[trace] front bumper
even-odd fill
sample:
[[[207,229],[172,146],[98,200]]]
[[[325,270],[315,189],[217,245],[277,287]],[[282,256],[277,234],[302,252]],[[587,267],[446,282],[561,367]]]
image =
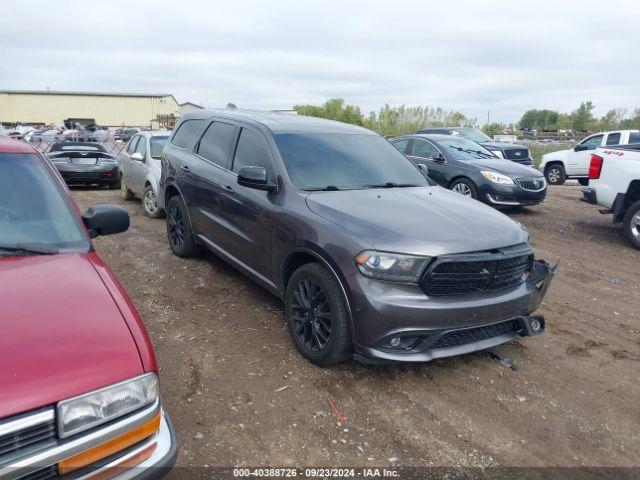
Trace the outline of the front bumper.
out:
[[[134,479],[162,478],[172,469],[177,457],[177,438],[168,418],[161,409],[159,400],[152,405],[118,420],[68,439],[58,440],[46,449],[4,465],[0,469],[0,480],[19,480],[23,478],[69,478],[74,480],[87,479],[101,474],[108,478],[116,478],[120,480]],[[157,433],[132,446],[74,472],[61,476],[57,475],[57,466],[59,462],[92,449],[124,434],[155,417],[160,413],[161,417],[160,426]],[[135,463],[136,456],[155,446],[153,453],[143,461]]]
[[[118,165],[105,165],[77,166],[67,164],[53,163],[58,171],[68,185],[93,185],[97,184],[102,185],[109,184],[119,181],[120,174]]]
[[[557,267],[550,267],[546,262],[539,260],[524,283],[510,289],[478,295],[468,295],[437,297],[428,297],[417,285],[395,284],[362,278],[356,278],[360,285],[359,293],[353,295],[353,320],[356,334],[354,344],[356,359],[367,362],[424,362],[439,358],[463,354],[492,347],[522,336],[538,335],[544,331],[544,318],[529,316],[538,308],[548,289]],[[390,340],[398,336],[402,341],[396,350],[390,346]],[[538,331],[531,330],[532,320],[537,320],[541,327]]]
[[[496,206],[530,206],[540,204],[545,200],[547,192],[547,188],[538,191],[526,190],[516,185],[484,185],[479,188],[480,199],[484,198],[486,203]]]

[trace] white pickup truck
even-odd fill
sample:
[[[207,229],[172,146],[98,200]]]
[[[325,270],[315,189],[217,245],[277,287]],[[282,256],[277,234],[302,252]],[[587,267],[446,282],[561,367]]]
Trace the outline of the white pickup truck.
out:
[[[622,222],[622,227],[626,237],[635,248],[640,249],[640,143],[630,145],[598,148],[591,156],[589,171],[589,186],[582,190],[583,196],[582,200],[603,207],[600,212],[606,214],[613,214],[613,223]]]
[[[583,139],[576,145],[570,149],[553,152],[543,155],[541,163],[538,168],[544,173],[548,183],[552,185],[561,185],[569,178],[575,178],[583,185],[587,185],[591,154],[599,147],[640,143],[640,130],[619,130],[593,134]]]

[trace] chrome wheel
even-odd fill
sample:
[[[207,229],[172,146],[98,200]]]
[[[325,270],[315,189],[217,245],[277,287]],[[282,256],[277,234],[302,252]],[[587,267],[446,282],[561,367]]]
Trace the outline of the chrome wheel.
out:
[[[158,208],[157,199],[155,193],[151,190],[146,190],[143,200],[144,207],[148,214],[153,215],[157,214]]]
[[[299,282],[293,295],[290,312],[294,326],[294,333],[302,345],[311,352],[318,352],[324,350],[331,336],[332,328],[332,316],[330,306],[326,294],[321,286],[311,279],[305,279]]]
[[[638,211],[631,219],[630,226],[631,232],[636,239],[640,240],[640,211]]]
[[[561,177],[561,173],[559,169],[557,168],[551,168],[548,172],[548,179],[551,183],[555,183],[559,182]]]
[[[466,197],[472,197],[472,193],[470,188],[469,187],[469,186],[464,183],[458,183],[452,187],[452,191]]]

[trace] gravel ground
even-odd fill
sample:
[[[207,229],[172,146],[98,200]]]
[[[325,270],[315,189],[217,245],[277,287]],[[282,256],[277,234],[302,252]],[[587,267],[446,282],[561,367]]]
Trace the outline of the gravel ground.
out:
[[[524,339],[491,349],[503,362],[487,354],[475,354],[418,365],[366,366],[354,362],[323,370],[303,360],[294,349],[284,322],[281,302],[211,254],[188,261],[173,256],[165,238],[165,221],[145,218],[139,202],[124,202],[115,190],[73,190],[80,206],[112,202],[126,207],[131,216],[131,228],[125,234],[96,239],[96,246],[131,296],[151,335],[161,369],[163,403],[172,419],[181,443],[178,465],[185,466],[390,466],[640,466],[640,276],[638,272],[640,252],[628,247],[618,229],[593,206],[580,202],[578,186],[552,187],[546,204],[511,215],[529,229],[537,256],[554,263],[561,259],[561,267],[539,312],[547,317],[547,332],[541,337]],[[346,419],[341,425],[328,405],[330,399]]]

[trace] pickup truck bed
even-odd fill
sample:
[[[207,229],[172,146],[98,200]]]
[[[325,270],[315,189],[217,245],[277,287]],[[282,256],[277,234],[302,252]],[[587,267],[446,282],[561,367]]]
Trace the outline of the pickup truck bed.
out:
[[[636,248],[640,249],[640,144],[631,144],[629,145],[599,148],[592,154],[589,172],[589,186],[583,189],[583,201],[603,207],[599,212],[613,214],[613,223],[622,223],[622,228],[629,242]]]

